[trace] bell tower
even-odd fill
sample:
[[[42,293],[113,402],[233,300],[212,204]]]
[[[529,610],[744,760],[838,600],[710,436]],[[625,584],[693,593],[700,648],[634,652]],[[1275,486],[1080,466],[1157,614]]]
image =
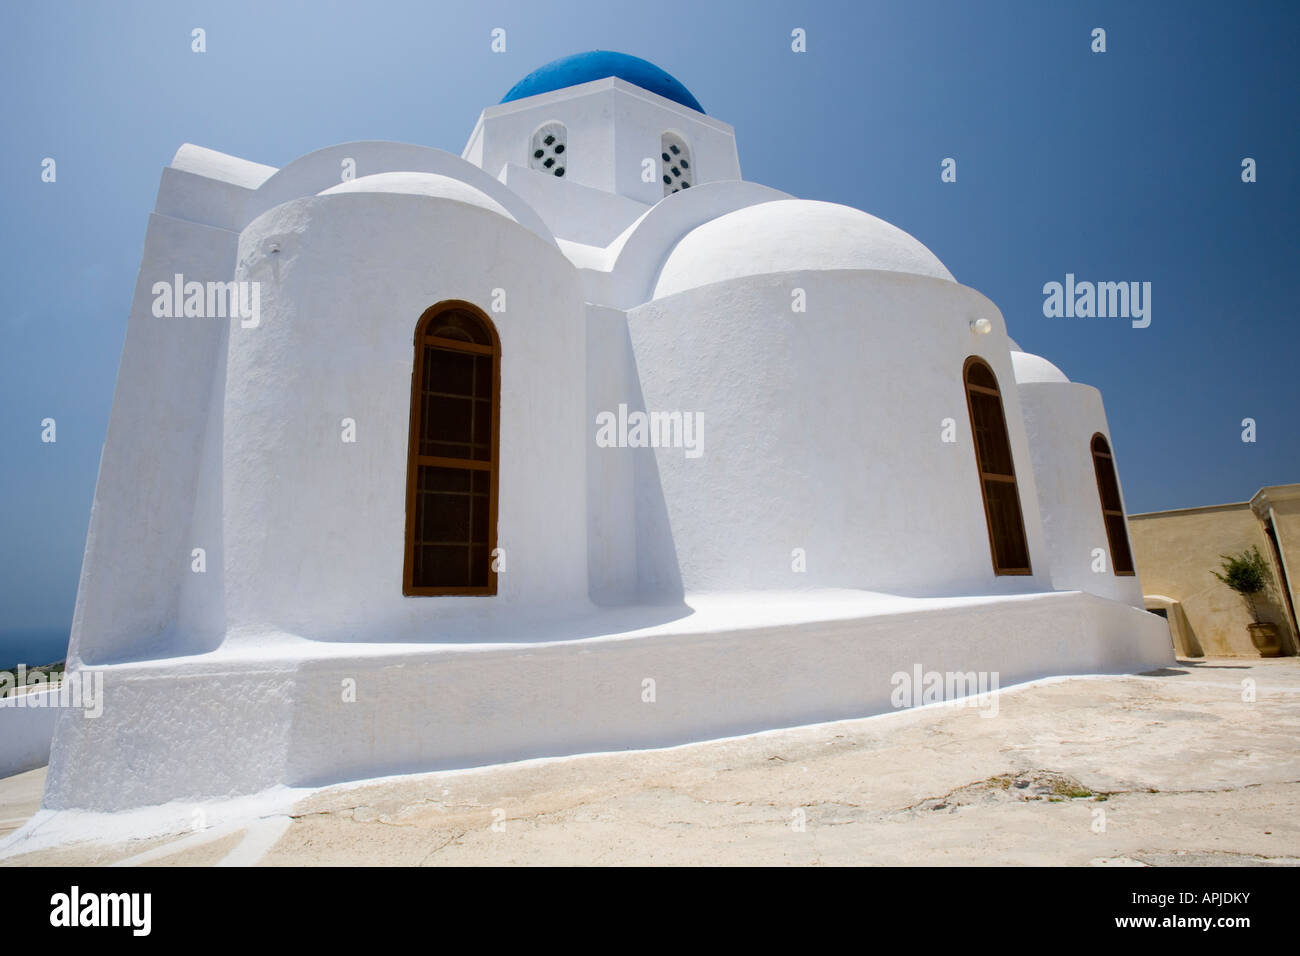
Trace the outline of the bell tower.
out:
[[[708,182],[741,179],[733,127],[707,115],[692,94],[674,78],[649,62],[625,54],[596,51],[562,58],[531,73],[512,88],[501,103],[483,111],[461,156],[497,178],[506,179],[508,166],[518,166],[560,182],[574,183],[650,206],[671,194]]]

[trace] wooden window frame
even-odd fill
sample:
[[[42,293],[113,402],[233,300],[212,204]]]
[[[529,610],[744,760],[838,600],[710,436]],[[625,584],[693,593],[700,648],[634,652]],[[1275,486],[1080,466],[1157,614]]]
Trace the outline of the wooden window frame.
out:
[[[998,379],[990,364],[980,356],[969,356],[963,365],[962,380],[968,411],[972,443],[986,523],[992,565],[996,576],[1031,576],[1033,572],[1019,486],[1015,471],[1014,454],[1006,427],[1005,407],[999,387],[991,388],[974,384],[968,378],[973,365],[982,365],[996,384]],[[987,479],[1011,484],[1015,492],[1016,506],[1027,563],[1025,567],[1000,567],[997,544],[985,483]],[[998,400],[1006,442],[1011,471],[1010,475],[983,472],[973,405],[970,399],[971,391],[993,396]]]
[[[492,566],[497,545],[497,526],[499,479],[500,375],[501,345],[496,327],[480,308],[465,300],[445,300],[425,310],[416,324],[413,342],[413,361],[409,418],[403,594],[407,596],[495,596],[497,592],[497,573]],[[488,513],[488,582],[486,586],[414,586],[414,566],[416,497],[419,468],[426,466],[489,472]],[[422,349],[427,344],[473,354],[492,355],[491,423],[489,460],[452,458],[420,455],[421,397],[423,372]],[[486,345],[425,335],[425,330],[438,316],[449,311],[465,311],[477,318],[489,335],[492,344]]]
[[[1099,461],[1103,458],[1110,471],[1111,478],[1118,496],[1119,492],[1118,475],[1114,465],[1114,459],[1108,439],[1101,433],[1097,431],[1090,440],[1090,455],[1093,464],[1104,528],[1106,534],[1113,575],[1122,577],[1135,576],[1136,572],[1127,526],[1127,519],[1122,509],[1107,509]],[[1111,525],[1106,519],[1115,516],[1120,517],[1124,521],[1125,549],[1128,559],[1129,570],[1120,571],[1115,560],[1115,543],[1111,536]],[[1105,451],[1098,451],[1097,446],[1099,440],[1104,447]]]

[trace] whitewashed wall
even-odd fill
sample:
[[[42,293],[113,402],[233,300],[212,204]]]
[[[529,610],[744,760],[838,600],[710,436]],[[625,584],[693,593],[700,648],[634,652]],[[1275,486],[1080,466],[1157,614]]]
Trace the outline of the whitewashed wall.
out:
[[[1038,357],[1013,353],[1021,381],[1017,386],[1024,415],[1044,531],[1049,554],[1051,587],[1060,590],[1083,590],[1140,608],[1144,607],[1141,585],[1137,575],[1119,576],[1114,574],[1091,453],[1091,439],[1098,432],[1111,441],[1100,392],[1091,386],[1050,379],[1039,374]],[[1105,571],[1094,571],[1094,548],[1105,552]],[[1117,478],[1121,474],[1116,461]]]
[[[152,314],[153,283],[171,280],[176,272],[200,281],[227,279],[234,270],[237,235],[225,230],[157,215],[150,217],[94,498],[71,635],[69,661],[99,662],[133,656],[165,645],[169,651],[202,649],[193,635],[177,635],[174,629],[183,573],[188,569],[192,544],[187,533],[197,486],[210,397],[225,331],[223,323],[205,320],[158,318]]]
[[[666,505],[665,527],[654,528],[653,514],[642,513],[638,532],[665,547],[641,553],[642,562],[668,562],[673,544],[685,590],[851,586],[909,594],[1004,593],[1049,588],[1047,555],[1038,518],[1034,478],[1000,314],[984,296],[957,283],[889,272],[788,272],[724,281],[656,300],[632,311],[628,321],[646,408],[704,413],[704,455],[688,460],[680,449],[659,449],[654,458]],[[973,353],[986,358],[1000,381],[1035,576],[994,576],[962,377],[964,361]],[[988,335],[974,335],[969,322],[987,316],[995,327]],[[792,312],[792,289],[805,290],[807,312]],[[807,572],[791,571],[795,547],[807,553]],[[953,419],[956,442],[942,442],[944,419]]]
[[[48,763],[56,720],[60,712],[58,707],[59,693],[58,688],[27,693],[20,696],[0,698],[0,778],[42,766]],[[41,706],[32,706],[39,702]]]
[[[224,404],[222,557],[228,628],[271,627],[327,639],[380,640],[438,636],[442,621],[472,613],[482,618],[563,603],[586,604],[586,320],[576,273],[556,248],[504,216],[463,203],[426,196],[347,192],[285,203],[257,219],[241,235],[239,278],[262,282],[262,322],[256,329],[234,328],[230,335]],[[501,337],[501,447],[498,540],[507,557],[496,597],[411,598],[402,596],[408,432],[414,328],[426,308],[449,298],[471,301],[491,317]],[[356,420],[356,444],[340,441],[343,418]],[[505,311],[494,311],[494,288],[504,292]]]
[[[1058,673],[1082,674],[1150,670],[1173,662],[1166,622],[1142,611],[1079,592],[937,600],[879,599],[860,594],[817,592],[797,599],[736,595],[694,600],[694,613],[667,624],[620,609],[588,623],[603,637],[456,647],[426,643],[365,648],[285,643],[256,655],[191,659],[184,664],[134,664],[105,669],[106,713],[95,721],[74,716],[60,723],[43,806],[52,809],[116,810],[167,803],[181,806],[284,786],[315,786],[344,780],[585,752],[663,746],[788,726],[889,712],[892,674],[922,665],[926,670],[998,672],[1000,686]],[[338,688],[347,677],[357,681],[357,701],[344,702]],[[656,700],[646,703],[643,681],[656,681]],[[570,621],[566,636],[580,636],[583,623]],[[617,630],[645,626],[634,637]]]

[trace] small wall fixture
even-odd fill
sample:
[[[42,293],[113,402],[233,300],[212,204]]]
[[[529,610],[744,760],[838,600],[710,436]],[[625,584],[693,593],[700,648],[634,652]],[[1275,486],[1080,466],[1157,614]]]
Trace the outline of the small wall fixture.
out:
[[[977,334],[988,334],[992,329],[992,324],[987,318],[978,318],[970,323],[971,331]]]

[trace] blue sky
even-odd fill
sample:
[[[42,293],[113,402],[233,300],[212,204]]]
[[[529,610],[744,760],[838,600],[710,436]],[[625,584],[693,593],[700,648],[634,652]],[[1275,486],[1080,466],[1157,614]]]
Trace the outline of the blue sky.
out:
[[[1296,157],[1300,154],[1300,4],[1196,2],[698,2],[682,5],[606,1],[562,4],[387,2],[298,4],[224,1],[216,3],[13,3],[0,11],[0,88],[5,102],[0,209],[7,302],[0,355],[0,663],[58,659],[67,641],[93,491],[146,223],[162,168],[185,141],[277,166],[324,145],[368,138],[421,143],[460,153],[477,116],[529,71],[554,58],[587,49],[617,49],[652,60],[684,82],[710,114],[735,125],[744,176],[800,196],[855,205],[896,224],[924,241],[960,280],[998,303],[1014,339],[1104,394],[1128,508],[1134,512],[1243,500],[1263,485],[1300,481],[1297,308],[1287,292],[1300,272]],[[1152,325],[1141,330],[1120,319],[1044,318],[1042,286],[1069,272],[1081,279],[1152,282]],[[807,31],[807,53],[791,53],[790,33],[797,26]],[[957,159],[957,183],[939,182],[944,157]],[[1241,182],[1242,158],[1258,161],[1258,183]],[[190,52],[192,28],[207,30],[207,53]],[[507,30],[505,54],[488,49],[494,27]],[[1106,29],[1107,53],[1089,50],[1094,27]],[[40,422],[57,420],[57,443],[42,443]],[[45,156],[57,160],[57,182],[40,181]],[[1257,421],[1257,442],[1240,441],[1245,417]]]

